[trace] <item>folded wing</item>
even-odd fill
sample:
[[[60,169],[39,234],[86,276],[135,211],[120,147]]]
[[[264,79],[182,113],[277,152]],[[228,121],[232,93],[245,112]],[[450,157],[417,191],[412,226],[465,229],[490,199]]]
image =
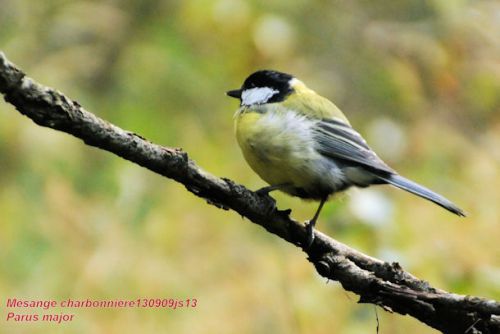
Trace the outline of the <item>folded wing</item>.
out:
[[[395,172],[380,159],[370,148],[360,134],[347,124],[335,119],[323,119],[317,123],[313,129],[317,145],[318,152],[327,157],[334,159],[339,159],[356,164],[358,164],[373,172],[379,172],[391,174]]]

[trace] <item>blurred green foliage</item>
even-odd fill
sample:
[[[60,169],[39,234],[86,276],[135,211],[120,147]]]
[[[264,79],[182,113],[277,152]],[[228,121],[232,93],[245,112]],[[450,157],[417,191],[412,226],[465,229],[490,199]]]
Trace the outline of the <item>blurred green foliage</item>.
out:
[[[460,293],[500,299],[500,38],[499,1],[418,0],[388,1],[326,1],[244,0],[138,1],[0,0],[0,48],[37,81],[59,89],[102,118],[166,146],[182,147],[207,171],[233,179],[255,189],[264,185],[245,163],[233,137],[232,116],[238,105],[223,93],[238,86],[255,69],[271,68],[293,73],[323,95],[335,100],[381,157],[401,173],[449,197],[468,212],[469,218],[459,219],[432,204],[387,186],[351,192],[329,201],[321,217],[318,228],[364,252],[401,265],[437,287]],[[219,210],[188,193],[182,186],[59,132],[37,126],[5,103],[0,103],[0,291],[3,304],[7,297],[53,299],[198,298],[196,310],[77,309],[75,320],[65,325],[0,323],[7,332],[133,333],[138,332],[217,333],[374,333],[376,324],[374,307],[356,304],[356,296],[346,292],[336,283],[322,281],[298,250],[232,213]],[[379,312],[381,333],[428,333],[435,332],[411,318]],[[275,193],[280,208],[292,208],[295,219],[307,219],[317,205]]]

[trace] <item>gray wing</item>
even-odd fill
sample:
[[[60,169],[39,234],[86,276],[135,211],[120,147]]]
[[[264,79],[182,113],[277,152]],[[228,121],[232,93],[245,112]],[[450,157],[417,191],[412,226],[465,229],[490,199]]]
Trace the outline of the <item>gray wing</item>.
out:
[[[373,170],[389,173],[395,173],[395,171],[385,164],[370,148],[360,134],[347,124],[333,119],[323,119],[316,124],[313,129],[318,152],[327,157],[334,159],[339,159],[358,164]]]

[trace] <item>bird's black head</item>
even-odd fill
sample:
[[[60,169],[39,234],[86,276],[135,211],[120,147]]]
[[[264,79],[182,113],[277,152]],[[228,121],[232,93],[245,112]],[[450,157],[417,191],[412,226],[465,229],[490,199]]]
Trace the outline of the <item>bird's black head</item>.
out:
[[[260,70],[250,75],[244,82],[240,89],[232,90],[227,92],[227,95],[236,98],[240,99],[242,105],[246,105],[247,106],[257,104],[271,103],[283,101],[293,90],[289,82],[293,79],[293,75],[271,70]]]

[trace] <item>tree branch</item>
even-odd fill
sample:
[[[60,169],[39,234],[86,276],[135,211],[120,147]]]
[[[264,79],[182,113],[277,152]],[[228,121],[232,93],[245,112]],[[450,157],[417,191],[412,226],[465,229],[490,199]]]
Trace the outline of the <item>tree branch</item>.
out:
[[[266,195],[259,195],[228,179],[216,177],[203,170],[180,149],[163,147],[150,142],[138,135],[120,128],[101,119],[84,109],[76,102],[57,91],[39,84],[25,75],[0,52],[0,90],[6,102],[13,104],[19,112],[33,120],[37,124],[65,132],[83,140],[86,144],[108,151],[157,173],[181,183],[193,194],[220,208],[233,210],[281,238],[303,249],[319,274],[327,279],[339,281],[344,288],[359,295],[361,303],[372,303],[390,311],[409,315],[440,331],[447,333],[500,333],[500,302],[477,297],[458,295],[434,288],[405,271],[396,263],[388,263],[368,256],[317,231],[313,244],[308,250],[302,247],[306,239],[306,232],[303,225],[289,217],[290,210],[277,210],[273,199]]]

